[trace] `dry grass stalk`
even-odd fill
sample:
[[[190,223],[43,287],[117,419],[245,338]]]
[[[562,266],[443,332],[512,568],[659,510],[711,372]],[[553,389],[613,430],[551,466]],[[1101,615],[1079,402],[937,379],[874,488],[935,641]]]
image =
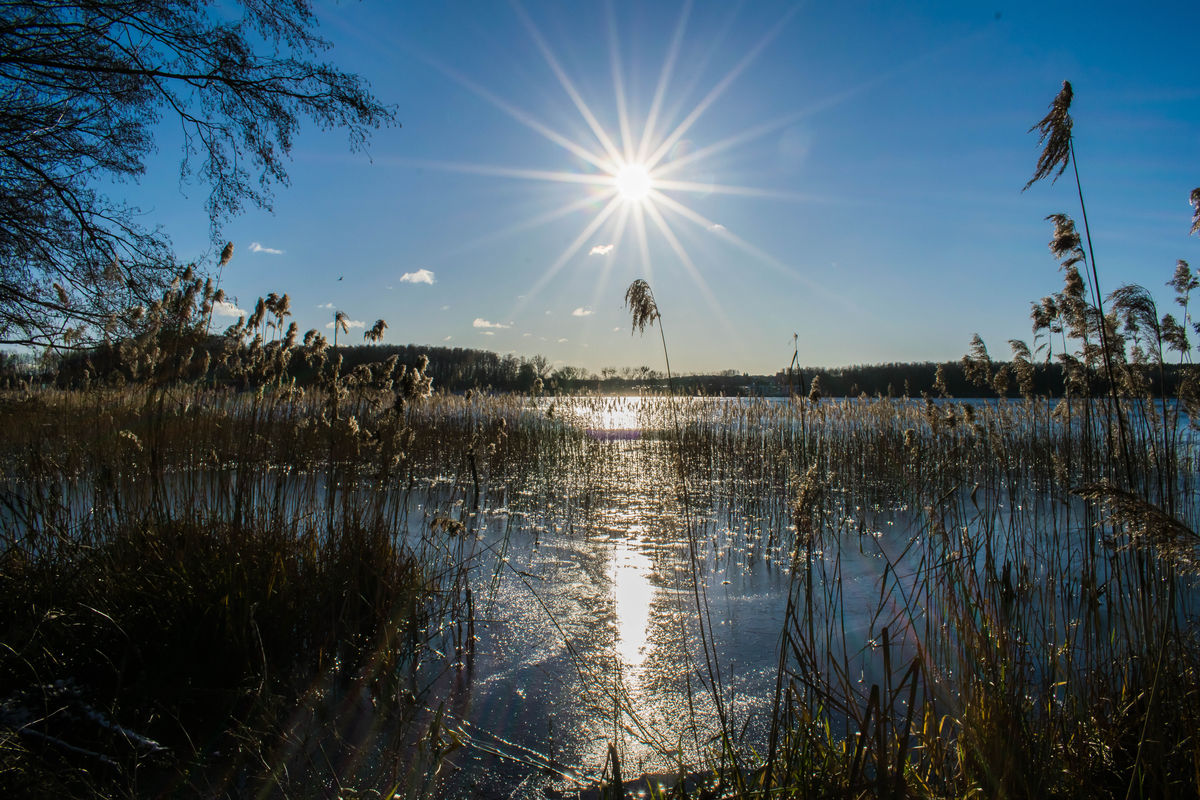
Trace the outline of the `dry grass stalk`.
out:
[[[1124,529],[1130,538],[1129,547],[1147,549],[1181,573],[1200,575],[1200,535],[1171,515],[1139,495],[1122,489],[1106,479],[1076,489],[1075,493],[1087,500],[1102,505],[1109,510],[1108,522]]]

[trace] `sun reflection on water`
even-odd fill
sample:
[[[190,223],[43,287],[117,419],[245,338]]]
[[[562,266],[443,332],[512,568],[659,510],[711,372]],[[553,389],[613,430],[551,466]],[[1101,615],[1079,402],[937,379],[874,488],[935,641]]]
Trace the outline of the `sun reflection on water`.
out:
[[[618,540],[615,545],[612,564],[612,576],[616,622],[615,649],[623,667],[635,671],[640,668],[652,644],[648,642],[648,633],[651,605],[655,592],[655,587],[651,580],[652,560],[641,548],[638,539]]]

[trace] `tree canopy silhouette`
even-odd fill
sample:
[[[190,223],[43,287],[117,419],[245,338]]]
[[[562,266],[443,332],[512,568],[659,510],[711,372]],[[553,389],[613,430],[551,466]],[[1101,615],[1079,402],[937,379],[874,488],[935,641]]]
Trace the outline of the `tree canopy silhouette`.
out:
[[[155,144],[155,133],[164,122],[177,123],[183,139],[179,180],[194,180],[208,189],[206,207],[213,225],[250,205],[269,209],[273,184],[287,184],[285,162],[302,119],[324,128],[346,128],[352,150],[363,146],[370,131],[393,120],[393,110],[377,101],[362,78],[336,69],[319,58],[330,46],[318,33],[309,0],[250,0],[218,5],[196,0],[88,0],[84,2],[17,2],[0,4],[0,344],[86,343],[136,324],[136,307],[150,303],[176,272],[166,234],[141,224],[137,207],[109,197],[104,184],[138,179]]]

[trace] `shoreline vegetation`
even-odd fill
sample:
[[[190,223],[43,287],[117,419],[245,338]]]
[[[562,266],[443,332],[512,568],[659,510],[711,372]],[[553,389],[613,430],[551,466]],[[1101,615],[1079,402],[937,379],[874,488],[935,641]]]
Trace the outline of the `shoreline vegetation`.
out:
[[[973,377],[972,367],[962,360],[942,362],[894,362],[833,367],[798,366],[768,374],[741,373],[731,369],[716,373],[674,374],[669,382],[665,373],[646,366],[603,369],[600,374],[573,367],[553,368],[545,357],[520,358],[484,350],[418,345],[365,344],[340,347],[343,375],[396,358],[397,363],[411,369],[426,358],[425,372],[440,391],[451,393],[479,392],[554,395],[699,395],[717,397],[769,397],[808,396],[810,383],[816,378],[823,397],[890,399],[946,397],[968,400],[1021,398],[1024,392],[1015,375],[1028,369],[1028,394],[1059,399],[1066,395],[1067,367],[1060,361],[988,360],[1000,381],[981,386]],[[89,385],[99,373],[111,383],[118,372],[132,379],[113,348],[103,347],[85,352],[47,353],[35,358],[0,352],[0,388],[43,387],[78,389]],[[1163,363],[1161,379],[1146,387],[1152,397],[1178,397],[1190,367],[1188,363]],[[300,387],[314,386],[320,378],[307,364],[288,364],[286,377]],[[212,377],[217,384],[243,390],[251,388],[252,382],[222,372]],[[194,347],[216,359],[224,348],[222,337],[212,336]]]
[[[440,797],[472,739],[437,694],[473,669],[477,607],[469,574],[482,565],[502,581],[515,566],[478,546],[485,514],[503,505],[531,512],[561,496],[589,509],[605,503],[597,478],[617,459],[655,453],[673,472],[668,487],[676,531],[690,547],[686,587],[700,635],[690,682],[715,708],[715,726],[691,731],[695,758],[678,757],[678,772],[712,779],[646,790],[661,797],[1080,798],[1194,797],[1200,789],[1200,486],[1200,372],[1192,361],[1190,294],[1200,282],[1182,260],[1170,281],[1181,316],[1160,315],[1146,289],[1128,285],[1102,296],[1090,244],[1067,215],[1048,216],[1064,286],[1033,307],[1034,346],[1012,341],[1012,361],[994,362],[977,336],[957,368],[979,396],[1013,397],[1004,403],[954,403],[950,368],[934,368],[929,380],[867,391],[861,403],[830,399],[837,377],[784,369],[787,401],[708,404],[666,368],[667,400],[645,404],[637,427],[657,433],[653,448],[590,436],[579,421],[608,410],[613,400],[596,396],[535,402],[535,396],[579,387],[530,363],[510,363],[530,384],[519,393],[448,393],[427,353],[360,361],[339,311],[331,343],[317,331],[299,336],[285,295],[271,295],[219,337],[209,334],[213,308],[223,297],[211,280],[187,268],[158,301],[126,312],[142,333],[63,360],[0,391],[0,791],[24,797]],[[718,512],[753,520],[763,559],[789,577],[765,741],[749,741],[727,698],[726,656],[713,645],[700,521]],[[555,793],[619,798],[632,777],[623,739],[631,730],[614,723],[606,764],[579,765],[595,785],[567,785],[552,752],[543,765]],[[1068,83],[1038,127],[1047,146],[1034,181],[1072,166]],[[656,325],[667,357],[663,318],[648,285],[638,280],[627,295],[636,329]],[[845,593],[844,563],[856,554],[872,556],[879,569],[866,596]],[[906,527],[880,533],[876,517],[903,510]],[[613,720],[635,714],[618,690],[611,693]]]

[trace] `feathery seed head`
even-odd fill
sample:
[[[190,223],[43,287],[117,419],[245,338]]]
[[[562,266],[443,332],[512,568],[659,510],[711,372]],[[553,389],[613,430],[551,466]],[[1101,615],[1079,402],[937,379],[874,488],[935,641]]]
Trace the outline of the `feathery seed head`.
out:
[[[383,319],[378,319],[375,323],[372,328],[364,332],[364,341],[379,342],[382,338],[384,330],[389,326]]]
[[[222,250],[218,267],[223,267],[231,260],[234,250],[234,245],[232,242],[228,242]]]
[[[809,467],[800,484],[796,499],[792,507],[792,520],[798,534],[804,539],[805,543],[811,543],[815,533],[814,515],[819,509],[819,505],[826,486],[820,476],[817,464],[813,463]]]
[[[1082,302],[1085,292],[1085,283],[1078,269],[1073,265],[1067,268],[1064,281],[1064,294],[1065,298],[1079,302]]]
[[[820,375],[814,375],[810,384],[810,390],[808,398],[811,404],[818,404],[823,395],[820,379]]]
[[[1175,290],[1178,296],[1184,297],[1193,290],[1200,287],[1200,279],[1190,269],[1190,265],[1186,260],[1178,260],[1173,278],[1166,284]]]
[[[1056,181],[1069,164],[1071,153],[1072,120],[1069,110],[1073,97],[1071,84],[1064,80],[1062,88],[1051,104],[1046,116],[1030,128],[1030,132],[1036,130],[1040,131],[1039,144],[1045,144],[1033,176],[1023,188],[1023,192],[1036,182],[1053,174],[1052,182]]]
[[[1200,187],[1192,190],[1190,197],[1190,204],[1194,207],[1193,224],[1189,233],[1193,234],[1200,233]]]
[[[1128,548],[1147,550],[1179,571],[1190,574],[1200,574],[1200,536],[1173,516],[1135,493],[1119,488],[1106,479],[1072,491],[1078,495],[1108,510],[1109,520],[1124,529],[1129,538]]]
[[[632,331],[643,332],[647,325],[653,325],[660,315],[649,284],[644,279],[636,279],[628,288],[625,295],[625,307],[630,310],[632,317]]]
[[[941,397],[949,397],[949,391],[946,379],[944,365],[940,364],[935,368],[934,388]]]
[[[1068,267],[1084,260],[1084,256],[1081,246],[1081,241],[1072,218],[1064,214],[1059,213],[1048,215],[1045,219],[1052,221],[1054,225],[1054,229],[1049,247],[1053,255],[1062,262],[1062,267]]]

